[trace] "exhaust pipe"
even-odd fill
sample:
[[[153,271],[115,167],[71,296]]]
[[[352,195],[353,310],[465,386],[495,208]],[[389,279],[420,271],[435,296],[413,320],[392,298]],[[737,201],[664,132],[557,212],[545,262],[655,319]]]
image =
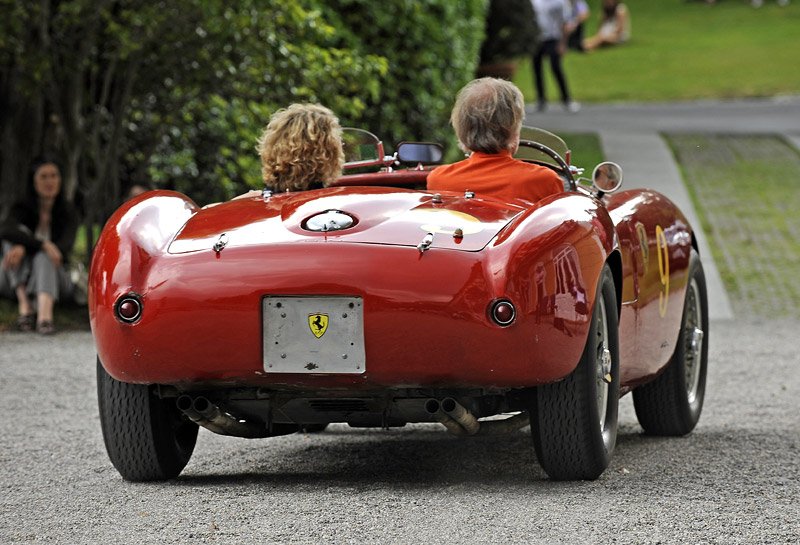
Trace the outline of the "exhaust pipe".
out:
[[[465,408],[454,399],[447,397],[441,403],[441,410],[459,424],[463,428],[467,435],[476,435],[480,429],[481,425],[475,417]]]
[[[429,399],[425,405],[426,412],[437,422],[441,423],[451,433],[455,435],[466,435],[466,432],[461,425],[441,410],[441,405],[439,401],[435,399]]]
[[[456,435],[485,436],[501,435],[513,432],[530,424],[529,414],[525,412],[500,420],[478,421],[475,416],[453,398],[446,398],[440,402],[435,399],[429,399],[424,407],[434,420],[444,425],[448,431]]]
[[[193,399],[187,395],[181,395],[176,402],[177,406],[190,420],[216,434],[248,438],[262,438],[271,436],[266,427],[250,422],[240,421],[231,415],[223,411],[217,406],[213,404],[206,398],[202,396]]]

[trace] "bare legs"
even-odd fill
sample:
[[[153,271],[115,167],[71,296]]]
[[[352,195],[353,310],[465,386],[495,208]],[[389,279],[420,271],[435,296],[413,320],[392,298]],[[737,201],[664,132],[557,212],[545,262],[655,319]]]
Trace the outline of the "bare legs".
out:
[[[44,322],[52,322],[54,313],[53,312],[55,302],[53,296],[47,293],[41,292],[37,294],[37,307],[38,311],[37,318],[37,323],[40,324]]]
[[[30,302],[28,298],[25,285],[20,285],[16,287],[15,291],[18,302],[18,311],[20,316],[25,316],[33,314],[33,310],[31,306]]]

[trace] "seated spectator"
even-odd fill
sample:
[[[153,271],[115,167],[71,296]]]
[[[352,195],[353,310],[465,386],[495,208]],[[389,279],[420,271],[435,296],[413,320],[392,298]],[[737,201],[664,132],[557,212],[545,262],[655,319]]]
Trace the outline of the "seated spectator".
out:
[[[25,198],[13,205],[8,217],[0,226],[0,239],[2,243],[2,263],[0,267],[0,294],[17,299],[19,313],[17,324],[21,331],[35,330],[44,335],[55,333],[53,322],[55,301],[72,295],[73,286],[65,267],[74,242],[79,219],[74,207],[64,199],[60,169],[55,161],[45,158],[34,161],[31,171],[30,181]]]
[[[518,88],[508,81],[491,78],[481,78],[468,83],[458,94],[450,118],[461,148],[470,154],[467,159],[453,164],[438,167],[429,174],[427,181],[428,190],[474,191],[479,194],[504,199],[523,199],[532,203],[550,195],[563,191],[563,183],[559,175],[547,167],[523,162],[512,157],[518,148],[524,111],[524,102],[522,94]]]
[[[629,40],[631,32],[630,16],[629,11],[626,5],[618,0],[602,0],[602,17],[597,34],[584,40],[584,49],[588,51],[595,49],[602,46],[607,46],[621,44]]]

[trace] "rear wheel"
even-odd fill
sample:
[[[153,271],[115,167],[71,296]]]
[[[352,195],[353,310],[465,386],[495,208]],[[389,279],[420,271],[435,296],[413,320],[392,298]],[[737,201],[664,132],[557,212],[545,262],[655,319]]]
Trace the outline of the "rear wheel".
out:
[[[306,433],[321,433],[327,428],[328,424],[306,424],[300,426],[301,430]]]
[[[676,348],[665,371],[653,381],[637,388],[633,392],[634,407],[641,426],[648,435],[679,436],[692,432],[699,419],[704,401],[707,367],[708,333],[708,309],[705,277],[699,255],[693,250],[690,258],[689,277],[680,331]]]
[[[184,417],[177,408],[174,400],[158,398],[151,390],[151,386],[125,383],[116,380],[107,373],[98,358],[97,365],[97,384],[100,419],[104,441],[110,460],[124,479],[130,481],[144,481],[165,480],[177,477],[189,461],[195,445],[199,427]]]
[[[617,432],[619,387],[618,319],[615,289],[610,269],[606,264],[602,272],[587,340],[580,362],[571,375],[559,382],[536,387],[533,404],[530,408],[533,440],[538,460],[550,478],[557,480],[597,479],[608,465],[615,446]]]

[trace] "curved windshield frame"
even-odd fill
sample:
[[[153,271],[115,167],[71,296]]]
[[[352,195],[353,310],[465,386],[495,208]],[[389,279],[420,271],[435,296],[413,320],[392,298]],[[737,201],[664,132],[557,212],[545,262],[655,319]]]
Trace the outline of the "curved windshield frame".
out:
[[[528,140],[540,143],[546,146],[559,154],[567,164],[570,164],[570,151],[565,141],[558,136],[546,130],[534,127],[523,126],[520,135],[520,140]],[[515,158],[527,161],[534,161],[561,168],[561,166],[551,157],[545,153],[529,147],[520,147],[514,156]]]
[[[345,157],[344,169],[349,169],[370,166],[383,165],[385,161],[383,144],[378,137],[366,130],[347,127],[342,128],[342,137],[343,149]]]

